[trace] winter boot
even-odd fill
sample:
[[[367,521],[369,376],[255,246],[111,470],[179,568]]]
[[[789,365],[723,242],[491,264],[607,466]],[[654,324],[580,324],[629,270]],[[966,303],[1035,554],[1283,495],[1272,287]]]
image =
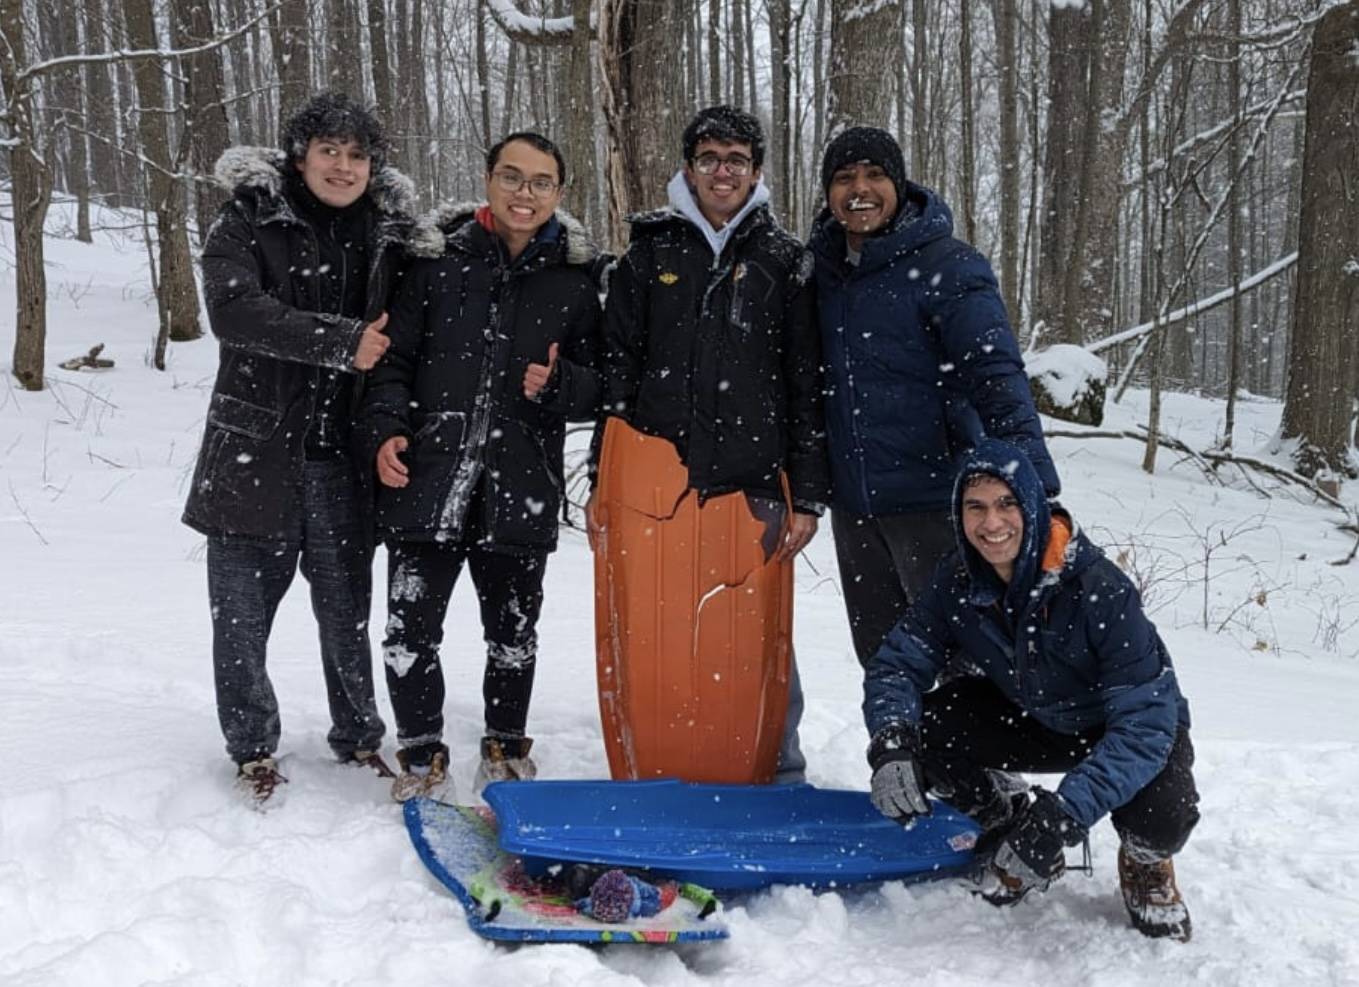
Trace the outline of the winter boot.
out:
[[[379,751],[358,750],[339,757],[340,763],[347,766],[362,767],[369,769],[380,778],[390,780],[396,779],[397,775],[382,757]]]
[[[448,776],[449,749],[441,743],[436,743],[398,750],[397,759],[401,769],[392,786],[392,796],[395,801],[403,803],[417,797],[442,798],[452,800],[452,786]]]
[[[278,772],[276,759],[268,756],[239,764],[234,786],[237,793],[251,808],[263,811],[273,798],[273,805],[277,805],[282,798],[274,799],[275,793],[279,785],[287,783],[287,779]]]
[[[474,780],[474,793],[479,795],[487,784],[498,781],[533,780],[536,776],[536,765],[529,755],[533,742],[529,737],[497,737],[485,736],[481,742],[481,761]]]
[[[1120,848],[1118,859],[1118,872],[1123,899],[1134,927],[1149,938],[1171,938],[1185,943],[1192,937],[1190,916],[1176,883],[1173,860],[1124,843]]]

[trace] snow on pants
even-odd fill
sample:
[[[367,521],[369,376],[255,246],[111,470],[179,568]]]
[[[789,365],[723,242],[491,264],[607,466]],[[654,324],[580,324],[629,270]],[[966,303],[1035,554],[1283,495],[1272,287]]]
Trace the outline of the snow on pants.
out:
[[[522,556],[490,551],[477,542],[391,541],[388,545],[388,619],[383,647],[386,679],[397,725],[398,744],[406,749],[442,742],[445,687],[440,658],[444,620],[456,581],[465,562],[478,596],[486,653],[483,689],[486,734],[493,736],[520,737],[525,733],[535,670],[537,646],[536,626],[542,605],[546,551]]]
[[[861,666],[866,664],[907,609],[916,595],[927,586],[939,562],[957,546],[948,510],[942,510],[873,517],[832,509],[831,520],[838,564],[854,649]]]
[[[1069,735],[1045,728],[1006,697],[988,678],[966,677],[953,680],[925,695],[922,722],[923,767],[932,788],[953,793],[945,797],[961,812],[973,814],[999,797],[988,771],[1058,773],[1071,770],[1088,755],[1103,734],[1098,730]],[[1180,851],[1199,819],[1198,795],[1192,773],[1194,753],[1187,727],[1181,725],[1164,769],[1129,801],[1111,812],[1112,823],[1124,842],[1162,857]]]
[[[210,535],[207,545],[208,584],[213,627],[213,662],[219,720],[229,756],[239,764],[275,753],[280,738],[280,718],[276,697],[266,669],[266,647],[275,614],[299,567],[310,585],[312,606],[319,629],[321,659],[332,725],[327,738],[337,756],[344,757],[358,750],[377,750],[385,731],[374,697],[371,647],[368,636],[372,553],[359,502],[359,486],[347,457],[305,463],[302,508],[296,530],[284,538],[259,538],[228,534]]]

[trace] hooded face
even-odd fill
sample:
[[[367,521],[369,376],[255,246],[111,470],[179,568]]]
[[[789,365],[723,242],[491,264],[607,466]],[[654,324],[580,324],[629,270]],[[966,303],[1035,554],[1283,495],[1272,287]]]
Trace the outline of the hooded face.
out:
[[[498,234],[508,243],[522,246],[551,218],[561,201],[563,193],[556,160],[552,154],[543,151],[524,141],[512,140],[502,148],[491,171],[486,175],[486,193]]]
[[[968,481],[962,492],[960,508],[963,532],[968,542],[986,562],[994,568],[1001,579],[1008,584],[1013,576],[1015,564],[1023,542],[1024,522],[1020,503],[1009,486],[995,477],[982,474]]]
[[[720,229],[738,213],[745,204],[761,173],[759,168],[753,165],[753,149],[749,143],[704,139],[695,146],[693,160],[685,163],[685,175],[688,182],[694,189],[700,212],[715,229]],[[745,173],[738,175],[733,173],[733,169]],[[711,167],[711,173],[703,173]]]
[[[306,156],[296,162],[297,169],[309,191],[321,202],[334,208],[342,209],[355,203],[366,192],[371,172],[371,161],[367,152],[352,140],[333,138],[313,138],[309,141]]]
[[[879,165],[869,161],[861,161],[843,166],[833,173],[828,190],[828,204],[832,214],[844,227],[851,246],[857,247],[864,237],[880,232],[890,224],[897,212],[898,200],[895,185],[885,170]]]

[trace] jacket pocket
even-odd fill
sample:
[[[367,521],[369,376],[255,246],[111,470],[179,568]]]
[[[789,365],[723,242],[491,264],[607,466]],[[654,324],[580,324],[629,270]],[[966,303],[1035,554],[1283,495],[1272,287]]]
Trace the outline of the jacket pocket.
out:
[[[263,442],[272,437],[282,419],[282,413],[271,408],[259,406],[225,394],[213,394],[208,419],[210,426]]]
[[[407,486],[400,488],[380,487],[377,508],[379,526],[396,531],[433,533],[439,527],[443,506],[451,494],[457,466],[461,456],[467,417],[465,412],[438,412],[427,417],[412,439],[406,458],[410,472]]]

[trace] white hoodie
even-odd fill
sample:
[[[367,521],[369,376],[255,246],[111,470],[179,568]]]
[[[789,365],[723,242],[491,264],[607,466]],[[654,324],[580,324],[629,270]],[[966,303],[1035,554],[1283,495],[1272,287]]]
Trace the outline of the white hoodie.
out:
[[[691,222],[704,236],[713,251],[715,265],[731,235],[752,210],[770,201],[771,194],[762,176],[757,182],[744,205],[720,230],[715,230],[702,213],[682,168],[670,181],[667,187],[670,207]]]

